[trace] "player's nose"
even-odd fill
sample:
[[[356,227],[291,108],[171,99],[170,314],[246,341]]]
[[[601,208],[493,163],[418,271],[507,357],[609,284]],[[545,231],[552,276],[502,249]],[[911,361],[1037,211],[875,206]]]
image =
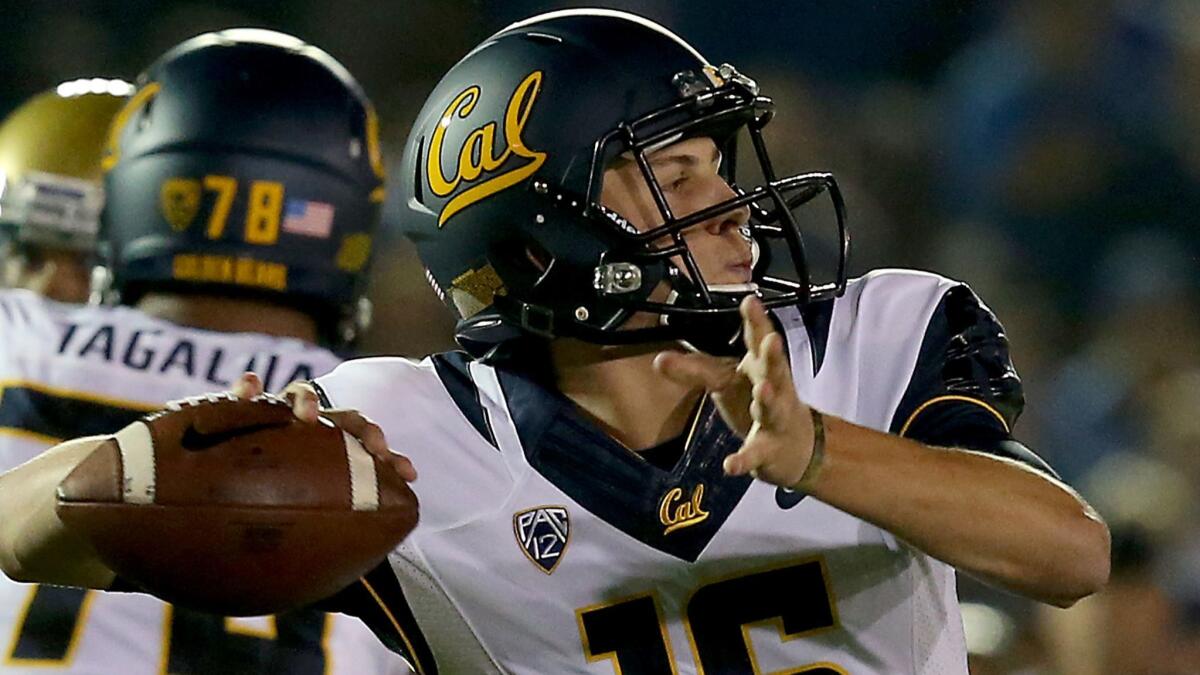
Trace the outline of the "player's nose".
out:
[[[750,211],[748,206],[743,205],[720,212],[706,222],[705,227],[712,235],[723,236],[732,231],[739,232],[748,225],[750,217]],[[710,201],[705,208],[711,207],[732,199],[738,196],[737,192],[720,176],[713,176],[710,182],[711,188],[709,197]]]

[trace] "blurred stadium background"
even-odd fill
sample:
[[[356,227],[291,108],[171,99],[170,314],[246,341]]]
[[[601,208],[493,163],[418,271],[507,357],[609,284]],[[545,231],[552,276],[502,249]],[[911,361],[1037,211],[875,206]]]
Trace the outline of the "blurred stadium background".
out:
[[[1029,400],[1017,434],[1042,453],[1107,516],[1114,532],[1114,573],[1110,589],[1068,611],[1045,609],[964,580],[961,587],[975,673],[1200,673],[1200,528],[1195,517],[1200,474],[1200,226],[1200,3],[1195,0],[629,0],[592,3],[639,11],[682,33],[714,62],[729,61],[760,81],[780,106],[769,132],[786,169],[834,171],[850,206],[854,272],[882,266],[928,268],[969,282],[1005,321]],[[377,104],[393,158],[424,97],[447,67],[485,36],[524,15],[573,3],[521,0],[297,0],[285,2],[146,0],[6,0],[0,29],[0,115],[39,91],[75,77],[133,77],[159,53],[194,33],[236,26],[269,27],[293,33],[331,52],[356,74]],[[417,355],[450,345],[450,318],[429,292],[410,249],[389,229],[377,249],[373,286],[378,318],[363,347],[369,352]]]

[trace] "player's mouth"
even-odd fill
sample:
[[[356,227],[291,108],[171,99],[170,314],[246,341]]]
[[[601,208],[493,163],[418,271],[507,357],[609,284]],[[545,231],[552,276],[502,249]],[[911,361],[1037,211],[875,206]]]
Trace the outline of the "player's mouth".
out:
[[[752,274],[753,262],[751,258],[746,259],[726,266],[727,272],[739,282],[746,283],[752,281]]]

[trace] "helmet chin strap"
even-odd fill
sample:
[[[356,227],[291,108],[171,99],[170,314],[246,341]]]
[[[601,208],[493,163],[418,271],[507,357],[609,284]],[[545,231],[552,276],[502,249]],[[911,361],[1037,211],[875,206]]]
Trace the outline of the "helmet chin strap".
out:
[[[718,356],[741,357],[745,351],[742,335],[741,317],[736,311],[721,314],[705,316],[701,315],[690,316],[681,314],[672,316],[661,314],[659,320],[661,325],[674,327],[680,330],[680,341],[691,350],[704,352]],[[751,283],[714,285],[707,286],[711,296],[719,296],[728,303],[729,308],[736,307],[746,295],[757,292],[759,284]],[[672,290],[666,300],[666,304],[678,304],[682,297],[678,291]]]

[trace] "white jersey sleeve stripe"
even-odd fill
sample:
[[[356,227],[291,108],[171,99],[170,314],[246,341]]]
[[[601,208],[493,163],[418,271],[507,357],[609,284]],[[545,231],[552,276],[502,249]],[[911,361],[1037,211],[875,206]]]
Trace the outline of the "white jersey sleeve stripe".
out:
[[[490,424],[493,437],[505,460],[511,474],[515,475],[524,469],[524,451],[495,369],[476,361],[472,361],[469,366],[469,371],[480,393],[480,400]]]

